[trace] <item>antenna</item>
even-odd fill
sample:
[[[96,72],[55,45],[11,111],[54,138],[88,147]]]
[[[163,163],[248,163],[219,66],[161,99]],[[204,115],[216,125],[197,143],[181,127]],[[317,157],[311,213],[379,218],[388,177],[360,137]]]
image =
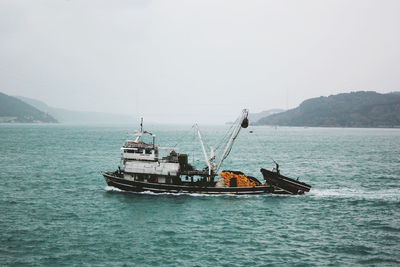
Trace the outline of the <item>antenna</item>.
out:
[[[141,125],[141,132],[143,132],[143,116],[141,119],[140,127]]]

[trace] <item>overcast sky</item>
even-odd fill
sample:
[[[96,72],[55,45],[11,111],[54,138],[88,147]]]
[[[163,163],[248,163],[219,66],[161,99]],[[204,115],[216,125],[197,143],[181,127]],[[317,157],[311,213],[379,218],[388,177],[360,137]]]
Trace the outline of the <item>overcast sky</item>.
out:
[[[151,0],[102,1],[96,0],[45,1],[33,0],[0,0],[0,91],[10,95],[19,95],[41,100],[52,106],[75,110],[108,112],[142,116],[152,122],[217,123],[235,119],[245,106],[254,112],[275,108],[294,108],[307,98],[361,90],[373,90],[383,93],[400,90],[400,0],[322,1],[264,1],[202,0],[197,1]]]

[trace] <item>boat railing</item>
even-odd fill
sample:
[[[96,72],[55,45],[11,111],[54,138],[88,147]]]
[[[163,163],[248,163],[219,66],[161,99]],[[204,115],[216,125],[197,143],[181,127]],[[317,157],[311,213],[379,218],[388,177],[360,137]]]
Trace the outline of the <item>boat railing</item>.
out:
[[[155,154],[151,154],[135,153],[123,153],[123,158],[127,159],[140,160],[147,160],[154,161],[158,159],[158,158]]]

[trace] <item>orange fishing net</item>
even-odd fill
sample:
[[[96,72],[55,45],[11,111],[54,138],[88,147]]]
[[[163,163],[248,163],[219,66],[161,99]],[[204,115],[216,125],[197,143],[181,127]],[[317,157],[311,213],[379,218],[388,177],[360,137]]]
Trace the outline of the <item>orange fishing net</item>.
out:
[[[261,185],[261,183],[255,181],[250,179],[245,175],[242,173],[238,172],[226,171],[222,171],[220,175],[224,178],[225,182],[225,184],[229,187],[230,187],[230,183],[232,178],[236,178],[237,183],[237,187],[253,187]]]

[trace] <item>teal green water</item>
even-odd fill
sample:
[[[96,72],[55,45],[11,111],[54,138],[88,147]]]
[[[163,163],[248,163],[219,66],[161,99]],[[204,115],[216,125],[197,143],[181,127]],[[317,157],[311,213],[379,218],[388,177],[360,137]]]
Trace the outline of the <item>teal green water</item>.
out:
[[[108,266],[132,265],[181,266],[312,265],[380,265],[399,266],[400,260],[400,129],[394,129],[275,128],[259,127],[243,131],[224,166],[225,169],[241,170],[247,174],[261,178],[259,167],[272,168],[271,156],[280,163],[282,173],[311,184],[313,188],[309,194],[302,196],[218,196],[137,194],[117,191],[107,187],[100,173],[101,170],[114,170],[119,163],[120,151],[126,132],[135,129],[131,126],[0,125],[0,265],[71,266],[91,265]],[[194,153],[195,159],[191,161],[197,166],[202,166],[201,150],[190,126],[168,127],[150,125],[147,129],[155,132],[161,145],[179,147],[181,152]],[[204,127],[201,132],[209,145],[216,145],[225,132],[225,127]]]

